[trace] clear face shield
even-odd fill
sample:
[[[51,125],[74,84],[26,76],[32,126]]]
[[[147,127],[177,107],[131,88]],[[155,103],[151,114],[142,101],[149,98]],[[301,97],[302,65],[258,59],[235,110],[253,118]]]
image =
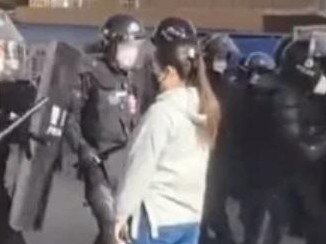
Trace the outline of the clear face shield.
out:
[[[131,69],[135,68],[138,62],[141,57],[141,53],[144,42],[144,40],[142,39],[133,39],[129,40],[124,40],[120,42],[117,44],[116,55],[116,60],[118,64],[120,69],[127,71],[131,70]]]
[[[25,44],[14,40],[6,40],[0,39],[0,80],[13,80],[13,81],[19,78],[21,78],[23,71],[24,73],[25,55]]]
[[[320,71],[318,77],[320,78],[316,82],[313,91],[315,94],[322,95],[326,95],[326,26],[308,26],[304,27],[298,27],[294,29],[294,35],[293,33],[294,40],[309,40],[309,44],[308,57],[305,62],[302,68],[309,71],[309,70],[313,71],[318,67]]]
[[[309,45],[309,49],[308,58],[305,62],[305,66],[308,68],[312,67],[317,63],[321,70],[319,79],[316,84],[313,91],[315,94],[324,95],[326,94],[326,64],[325,60],[326,58],[326,33],[324,32],[314,31],[316,32],[312,32]]]

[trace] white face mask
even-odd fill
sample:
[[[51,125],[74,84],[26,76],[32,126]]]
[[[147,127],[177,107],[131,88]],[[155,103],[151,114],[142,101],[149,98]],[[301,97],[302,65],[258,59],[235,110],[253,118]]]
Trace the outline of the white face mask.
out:
[[[212,66],[213,65],[212,69],[213,67],[213,71],[217,72],[221,74],[223,74],[227,68],[227,62],[225,60],[219,59],[214,59],[213,62]]]
[[[319,80],[314,89],[314,93],[320,95],[325,95],[326,93],[326,77],[323,75],[322,75]]]
[[[254,74],[253,74],[249,81],[249,84],[255,86],[257,86],[259,83],[260,79],[260,75],[256,73]]]
[[[139,55],[143,41],[131,41],[125,42],[118,44],[117,48],[116,59],[120,68],[124,70],[129,70],[135,67],[139,57]]]

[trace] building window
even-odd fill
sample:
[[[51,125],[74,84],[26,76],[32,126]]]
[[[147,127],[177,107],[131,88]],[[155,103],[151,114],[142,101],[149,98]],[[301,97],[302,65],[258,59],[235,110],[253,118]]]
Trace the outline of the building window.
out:
[[[120,4],[125,8],[132,9],[138,9],[140,6],[140,0],[120,0]]]
[[[33,8],[70,8],[83,7],[87,0],[30,0],[29,2],[29,6]]]

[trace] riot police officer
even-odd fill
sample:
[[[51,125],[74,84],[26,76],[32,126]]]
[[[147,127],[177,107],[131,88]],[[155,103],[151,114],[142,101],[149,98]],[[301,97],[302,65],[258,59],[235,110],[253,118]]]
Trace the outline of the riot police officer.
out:
[[[267,206],[266,202],[269,191],[275,183],[271,180],[274,174],[268,171],[272,166],[269,148],[272,144],[272,129],[273,123],[271,117],[273,97],[277,89],[276,83],[273,77],[275,65],[273,59],[266,54],[259,52],[251,53],[239,66],[233,79],[229,80],[229,84],[226,115],[227,120],[225,134],[221,142],[227,144],[221,147],[224,148],[224,171],[226,171],[224,178],[228,189],[224,197],[225,198],[223,207],[226,212],[228,225],[230,229],[231,239],[234,243],[255,243],[265,236],[260,237],[259,234],[261,220]],[[272,244],[275,239],[268,241]],[[265,239],[263,243],[268,243]],[[229,239],[226,243],[230,243]]]
[[[15,189],[15,174],[17,171],[20,163],[9,159],[11,155],[16,155],[22,152],[29,156],[29,149],[28,138],[29,140],[28,127],[29,123],[25,122],[12,133],[0,141],[0,179],[2,180],[0,186],[0,215],[2,216],[0,222],[0,242],[6,244],[15,243],[19,244],[25,242],[21,233],[15,231],[9,224],[9,215],[11,207],[12,199]],[[2,80],[0,83],[0,131],[5,130],[17,117],[25,112],[33,103],[36,93],[36,89],[28,80]]]
[[[10,19],[5,13],[1,12],[0,41],[0,131],[4,130],[16,118],[21,114],[25,112],[33,102],[36,90],[29,80],[24,78],[25,57],[26,45],[23,38],[15,28]],[[0,217],[0,243],[7,244],[21,244],[25,243],[22,234],[13,230],[9,223],[9,215],[11,207],[12,196],[15,184],[15,180],[9,172],[8,167],[15,169],[14,165],[8,163],[9,153],[16,153],[11,149],[15,148],[19,150],[21,147],[26,149],[27,133],[28,124],[26,123],[12,134],[0,140]]]
[[[278,215],[280,202],[277,189],[279,182],[282,178],[284,173],[284,168],[279,159],[276,149],[279,144],[274,135],[274,98],[279,89],[278,79],[275,74],[276,65],[272,57],[265,53],[261,52],[255,52],[250,54],[244,61],[241,68],[245,82],[245,90],[243,104],[242,118],[240,127],[238,134],[240,161],[242,163],[243,185],[242,192],[240,196],[241,214],[241,220],[243,224],[245,236],[244,243],[248,244],[259,243],[279,243],[281,237],[279,220]]]
[[[66,130],[67,137],[73,148],[78,154],[80,163],[79,164],[85,183],[85,195],[95,217],[100,231],[95,243],[110,243],[112,222],[114,216],[113,201],[116,188],[124,166],[126,145],[130,138],[131,133],[143,111],[145,111],[153,96],[151,74],[148,70],[148,52],[145,53],[146,30],[140,21],[129,15],[115,15],[107,20],[101,30],[104,45],[102,58],[94,59],[86,59],[80,67],[80,79],[73,88],[70,111],[68,118]]]
[[[325,95],[326,91],[325,84],[325,37],[313,32],[308,38],[298,39],[291,42],[285,49],[282,55],[280,71],[279,77],[281,82],[281,89],[275,100],[275,105],[279,140],[282,144],[283,151],[278,152],[281,154],[285,153],[284,161],[291,165],[291,174],[287,181],[289,206],[288,210],[291,234],[298,235],[306,238],[309,244],[325,243],[326,237],[322,227],[325,223],[326,219],[325,212],[325,203],[323,197],[325,191],[324,187],[326,146],[325,135],[325,127],[326,123],[325,110]]]
[[[232,139],[232,135],[234,131],[234,122],[238,119],[233,117],[239,114],[236,110],[240,107],[234,107],[235,103],[240,96],[241,90],[237,83],[237,74],[238,62],[241,56],[241,52],[230,37],[225,34],[217,34],[215,33],[207,37],[202,43],[208,76],[212,87],[215,94],[219,99],[221,105],[222,115],[222,119],[217,142],[217,146],[211,157],[210,168],[207,180],[207,187],[205,203],[205,211],[201,241],[203,243],[226,243],[224,244],[234,243],[234,238],[231,233],[229,217],[226,212],[226,202],[227,198],[230,194],[230,185],[231,165],[235,163],[234,153],[235,149]]]

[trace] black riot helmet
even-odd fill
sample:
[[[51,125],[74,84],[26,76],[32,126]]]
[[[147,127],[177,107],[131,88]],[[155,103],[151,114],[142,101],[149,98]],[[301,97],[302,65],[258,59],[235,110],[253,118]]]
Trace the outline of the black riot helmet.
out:
[[[261,52],[254,52],[250,54],[249,54],[247,58],[245,60],[243,64],[244,68],[248,70],[249,73],[255,72],[260,73],[272,72],[275,70],[276,66],[274,59],[269,55],[267,53]]]
[[[105,22],[100,31],[103,36],[104,39],[108,42],[118,39],[121,40],[138,39],[142,39],[146,37],[146,31],[143,25],[139,20],[134,17],[130,15],[123,14],[119,14],[111,17]]]
[[[277,67],[279,67],[281,63],[281,61],[282,55],[285,49],[293,40],[293,39],[292,35],[287,35],[283,37],[277,43],[273,53],[274,60],[276,64]]]
[[[146,30],[142,23],[137,19],[131,15],[119,14],[111,17],[107,20],[101,29],[101,32],[103,40],[104,61],[105,59],[110,67],[117,71],[127,71],[133,69],[138,63],[143,44],[146,38]]]
[[[205,60],[209,70],[222,74],[227,70],[225,69],[233,70],[237,67],[241,56],[241,52],[233,40],[226,34],[222,34],[217,33],[210,35],[202,41],[201,45],[204,53]]]
[[[283,78],[284,82],[287,82],[291,84],[295,87],[304,91],[313,91],[320,82],[325,82],[325,56],[321,55],[320,51],[313,50],[311,44],[311,40],[296,40],[287,46],[284,51],[281,58],[281,62],[280,73]]]
[[[187,42],[187,41],[192,42],[196,42],[197,40],[197,33],[196,29],[192,23],[188,20],[176,17],[170,17],[161,21],[156,28],[153,35],[152,40],[155,45],[165,44],[166,43]]]
[[[270,81],[272,81],[272,80],[268,78],[270,74],[274,74],[275,68],[276,70],[276,65],[274,59],[269,54],[262,52],[254,52],[250,54],[249,54],[247,58],[242,62],[241,68],[244,74],[245,74],[246,80],[248,83],[248,85],[257,88],[262,88],[266,89],[268,88],[272,88],[273,86]]]

